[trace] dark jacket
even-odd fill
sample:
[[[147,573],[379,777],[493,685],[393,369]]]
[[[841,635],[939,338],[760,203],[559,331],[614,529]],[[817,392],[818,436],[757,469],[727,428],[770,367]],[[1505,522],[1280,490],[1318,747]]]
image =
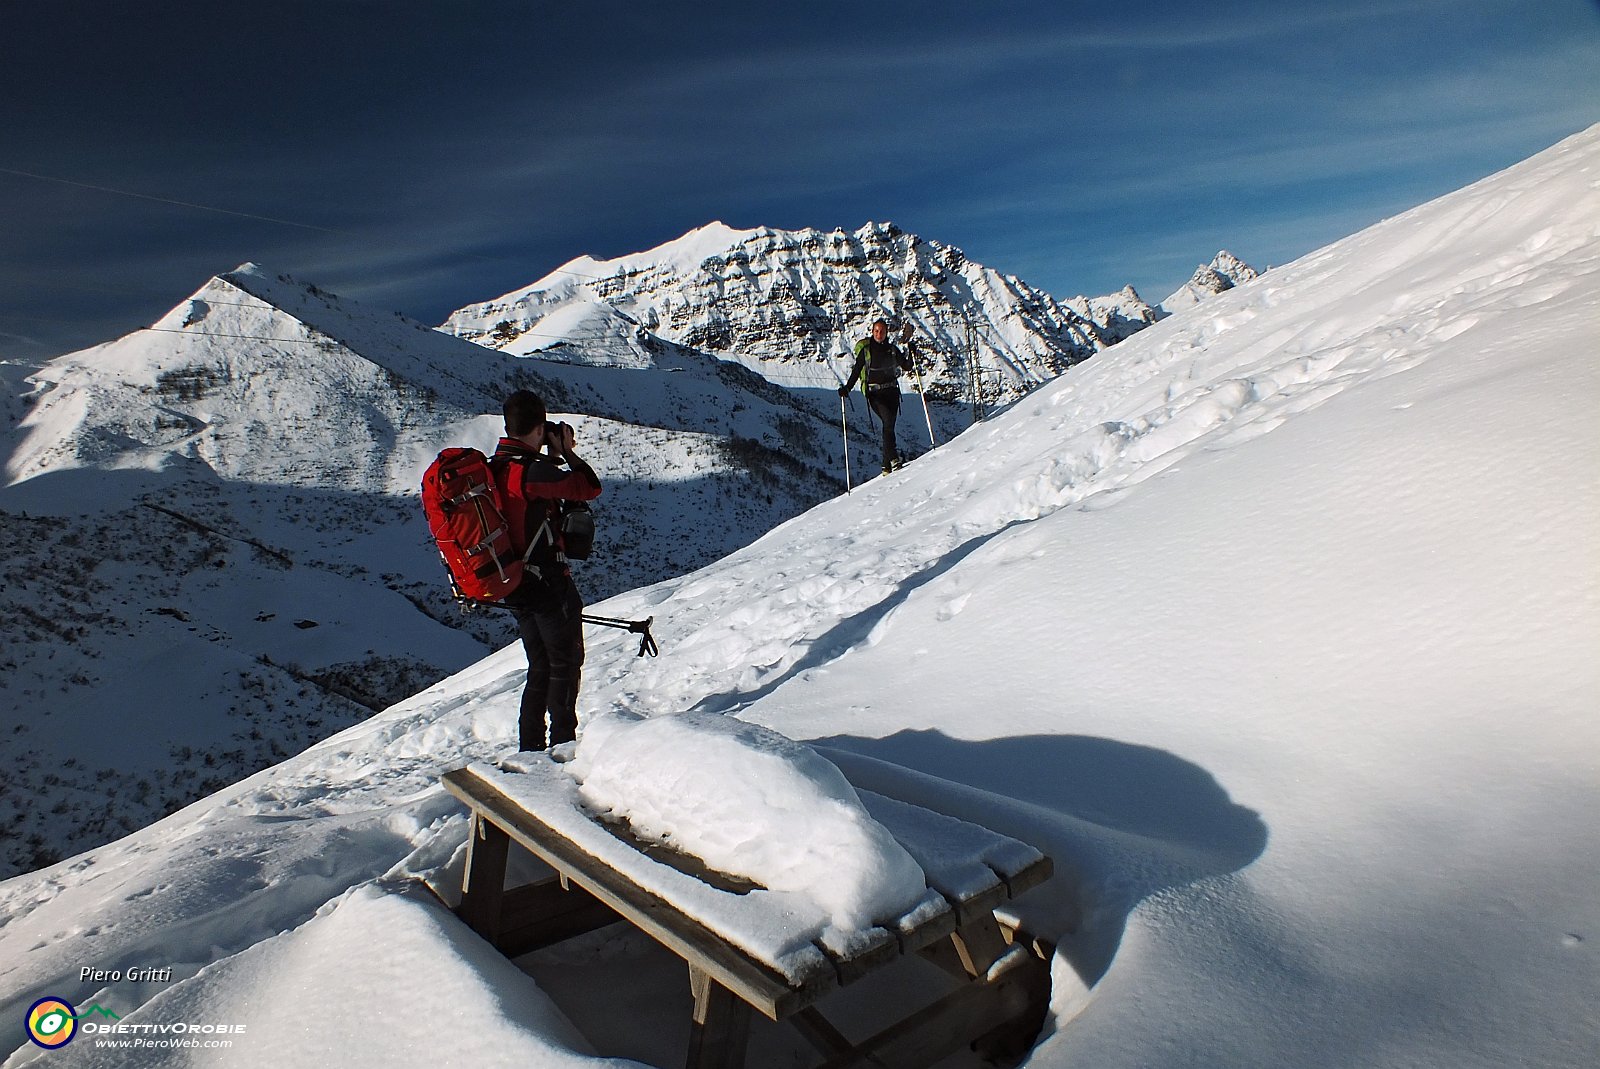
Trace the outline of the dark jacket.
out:
[[[880,342],[868,337],[855,346],[855,361],[850,375],[844,386],[846,393],[865,372],[865,382],[867,391],[886,390],[899,390],[899,374],[901,370],[911,371],[913,366],[910,357],[889,341]]]
[[[602,488],[597,476],[589,465],[572,454],[565,458],[571,467],[541,451],[534,451],[516,439],[501,438],[490,463],[506,506],[513,544],[521,551],[531,550],[525,559],[531,574],[551,583],[560,575],[571,575],[564,556],[561,529],[561,501],[589,501],[599,496]]]

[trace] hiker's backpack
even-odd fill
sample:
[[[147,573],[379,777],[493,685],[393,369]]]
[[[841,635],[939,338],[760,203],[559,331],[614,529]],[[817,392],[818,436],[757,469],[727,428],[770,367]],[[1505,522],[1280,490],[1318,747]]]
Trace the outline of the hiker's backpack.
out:
[[[876,369],[874,365],[874,350],[870,348],[874,340],[869,336],[856,344],[854,351],[855,357],[863,362],[859,382],[859,387],[864,398],[870,398],[874,390],[898,389],[901,369],[899,358],[902,354],[894,345],[892,341],[886,341],[892,355],[888,367],[892,374],[891,379],[872,381],[871,377]]]
[[[523,576],[524,562],[513,541],[498,488],[493,478],[487,457],[475,448],[454,447],[443,450],[425,472],[420,489],[427,522],[458,592],[468,598],[497,602],[517,588]]]
[[[552,561],[559,566],[573,560],[587,560],[592,552],[595,533],[595,523],[593,513],[587,502],[578,500],[551,501],[552,507],[538,528],[527,534],[528,546],[523,558],[525,574],[536,574]],[[555,536],[559,529],[559,544]]]
[[[594,516],[587,502],[579,501],[563,501],[562,506],[562,539],[565,557],[570,560],[587,560],[591,555],[595,534]]]

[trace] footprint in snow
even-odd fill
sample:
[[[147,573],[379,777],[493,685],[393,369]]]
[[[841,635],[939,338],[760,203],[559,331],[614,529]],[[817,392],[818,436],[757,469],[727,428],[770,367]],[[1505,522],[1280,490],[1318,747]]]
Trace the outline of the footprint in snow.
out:
[[[971,592],[957,596],[947,601],[940,607],[936,614],[936,621],[947,621],[960,614],[970,599]]]

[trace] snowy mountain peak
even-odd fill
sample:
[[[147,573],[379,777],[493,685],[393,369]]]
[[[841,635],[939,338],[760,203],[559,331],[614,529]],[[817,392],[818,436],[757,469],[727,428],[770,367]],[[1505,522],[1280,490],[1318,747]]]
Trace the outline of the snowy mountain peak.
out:
[[[1259,273],[1255,269],[1226,250],[1221,250],[1209,265],[1210,272],[1229,281],[1234,285],[1239,285],[1259,277]]]
[[[1209,264],[1199,266],[1190,280],[1160,303],[1159,308],[1164,316],[1198,304],[1204,300],[1255,279],[1260,276],[1258,271],[1226,250],[1221,250]]]
[[[213,310],[230,307],[251,309],[266,318],[280,317],[304,321],[290,310],[300,305],[305,293],[290,294],[301,287],[289,276],[274,278],[257,264],[245,263],[231,271],[212,277],[189,297],[153,323],[148,329],[158,331],[187,332],[196,337],[216,334],[214,326],[203,325]],[[308,287],[326,301],[333,296],[313,287]],[[262,322],[258,319],[252,322],[259,326]]]
[[[719,221],[713,221],[646,252],[630,254],[608,260],[599,260],[587,255],[576,258],[532,285],[529,290],[558,287],[570,279],[592,279],[637,273],[663,263],[672,265],[680,270],[691,270],[707,259],[732,246],[760,234],[759,230],[739,230]]]
[[[451,314],[443,330],[517,355],[543,352],[561,340],[563,318],[592,318],[596,312],[573,313],[573,305],[593,305],[640,329],[639,344],[672,343],[738,361],[777,383],[828,386],[847,370],[850,349],[879,315],[910,324],[932,368],[927,380],[929,397],[951,401],[1012,399],[1154,320],[1154,312],[1130,288],[1110,297],[1060,301],[1020,280],[971,261],[960,249],[908,233],[891,222],[869,222],[853,232],[762,228],[739,230],[714,222],[656,248],[610,260],[578,259],[527,287]]]
[[[116,463],[156,471],[178,458],[200,462],[219,476],[282,484],[382,487],[387,457],[422,410],[453,411],[463,416],[497,406],[499,391],[488,385],[510,365],[508,359],[397,315],[375,315],[318,287],[247,264],[211,279],[149,327],[105,344],[55,359],[29,378],[37,390],[30,411],[14,431],[5,471],[9,484],[53,470]]]

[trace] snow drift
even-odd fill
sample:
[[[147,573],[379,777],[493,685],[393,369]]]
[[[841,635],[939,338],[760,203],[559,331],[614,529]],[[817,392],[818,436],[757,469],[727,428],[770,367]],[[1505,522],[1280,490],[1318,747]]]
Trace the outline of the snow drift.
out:
[[[835,931],[843,934],[907,912],[926,894],[924,871],[882,825],[868,815],[857,793],[837,768],[811,750],[767,728],[718,715],[690,714],[641,720],[612,713],[589,721],[571,764],[584,802],[595,812],[627,822],[633,833],[693,855],[717,870],[748,879],[767,889],[802,896],[820,907]],[[829,945],[841,940],[824,934]]]

